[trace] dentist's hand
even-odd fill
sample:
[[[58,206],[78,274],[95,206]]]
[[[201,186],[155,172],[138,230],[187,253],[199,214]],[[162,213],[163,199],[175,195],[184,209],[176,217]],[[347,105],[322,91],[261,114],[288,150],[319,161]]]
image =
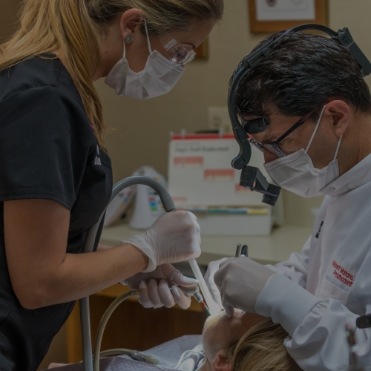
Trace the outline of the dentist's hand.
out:
[[[215,278],[215,273],[219,270],[220,266],[229,258],[223,258],[215,261],[211,261],[208,265],[207,270],[204,276],[205,281],[207,285],[213,300],[221,307],[223,306],[219,289],[215,283],[214,276]]]
[[[245,256],[240,257],[227,259],[224,263],[222,263],[219,269],[215,274],[215,282],[220,291],[222,302],[228,316],[232,316],[234,307],[250,313],[256,313],[255,306],[259,295],[274,272],[262,265],[257,263]]]
[[[174,263],[183,261],[187,261],[193,258],[197,258],[201,253],[200,244],[201,240],[200,235],[200,228],[195,215],[190,212],[182,210],[168,212],[161,217],[143,234],[130,237],[122,242],[130,244],[142,251],[148,258],[149,262],[144,272],[150,272],[156,269],[156,267],[165,263]]]
[[[187,309],[191,303],[191,297],[197,289],[197,280],[185,276],[178,270],[169,264],[164,264],[157,267],[154,272],[144,273],[139,273],[121,283],[130,285],[130,288],[138,290],[140,303],[146,308],[158,308],[164,306],[169,308],[177,304],[183,309]]]

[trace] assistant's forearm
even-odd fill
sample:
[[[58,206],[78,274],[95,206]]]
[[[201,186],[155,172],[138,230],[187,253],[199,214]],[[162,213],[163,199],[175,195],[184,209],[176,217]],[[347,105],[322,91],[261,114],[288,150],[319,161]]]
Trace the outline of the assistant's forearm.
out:
[[[45,271],[45,276],[44,284],[40,285],[36,290],[32,290],[33,297],[29,298],[28,307],[41,307],[75,300],[85,297],[103,289],[124,280],[138,272],[142,271],[147,265],[147,258],[137,249],[130,245],[121,245],[107,249],[101,249],[95,252],[80,254],[66,254],[64,260],[58,265]]]

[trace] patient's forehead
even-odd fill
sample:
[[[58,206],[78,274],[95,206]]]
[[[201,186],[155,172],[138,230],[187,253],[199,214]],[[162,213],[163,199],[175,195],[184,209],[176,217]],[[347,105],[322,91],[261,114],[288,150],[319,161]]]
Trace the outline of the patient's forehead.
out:
[[[209,361],[215,357],[218,351],[229,348],[228,347],[233,343],[239,340],[244,334],[244,333],[259,321],[263,319],[263,317],[253,314],[235,311],[235,315],[232,317],[227,317],[224,311],[218,314],[208,317],[205,323],[203,331],[203,343],[204,351]]]
[[[232,333],[241,336],[249,329],[264,318],[264,317],[261,316],[256,314],[243,312],[235,312],[234,316],[230,318],[229,317],[229,322],[231,329]]]
[[[222,331],[226,338],[240,336],[259,321],[261,321],[264,317],[254,314],[235,310],[234,316],[230,317],[227,316],[224,311],[212,316],[208,317],[205,323],[204,329],[204,333],[210,331]]]

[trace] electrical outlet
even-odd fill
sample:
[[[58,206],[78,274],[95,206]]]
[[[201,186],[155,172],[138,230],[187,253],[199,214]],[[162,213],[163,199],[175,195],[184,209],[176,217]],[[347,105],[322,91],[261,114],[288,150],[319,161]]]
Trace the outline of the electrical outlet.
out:
[[[231,130],[231,124],[227,106],[223,107],[211,106],[207,108],[209,109],[208,110],[209,128],[212,129],[222,131],[223,133],[230,132]]]

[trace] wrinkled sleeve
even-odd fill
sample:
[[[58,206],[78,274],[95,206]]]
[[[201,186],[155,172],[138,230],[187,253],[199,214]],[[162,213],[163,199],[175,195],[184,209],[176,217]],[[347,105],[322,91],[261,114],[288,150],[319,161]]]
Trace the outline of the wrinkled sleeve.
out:
[[[290,279],[298,284],[303,287],[306,285],[309,257],[311,238],[310,236],[305,243],[301,252],[302,253],[291,253],[288,260],[279,263],[274,265],[265,265],[270,269]]]
[[[303,287],[306,287],[307,281],[307,276],[309,264],[313,251],[312,242],[315,237],[316,233],[320,230],[322,221],[325,215],[330,199],[325,197],[321,205],[320,209],[313,227],[312,234],[306,241],[303,246],[300,253],[295,252],[291,254],[287,260],[274,265],[268,265],[267,267],[276,272],[288,278]],[[288,244],[290,241],[288,238]]]
[[[354,329],[357,315],[353,313],[345,306],[336,300],[330,299],[323,300],[314,296],[293,281],[279,274],[274,274],[259,295],[256,306],[257,313],[272,318],[273,322],[280,323],[290,336],[285,342],[285,346],[293,358],[304,371],[327,371],[339,370],[343,367],[349,365],[349,350],[345,328],[350,324]],[[359,364],[366,365],[371,365],[371,354],[370,329],[365,330],[357,329],[356,334]],[[367,293],[371,292],[371,279],[364,274],[360,283],[360,290]],[[371,305],[365,302],[364,305],[366,313],[371,310]]]
[[[41,198],[55,200],[70,209],[76,197],[76,186],[78,182],[79,166],[77,161],[72,161],[71,154],[71,124],[74,114],[73,104],[69,101],[68,96],[63,95],[57,87],[43,87],[24,90],[12,95],[4,100],[0,104],[0,200],[5,200],[31,198]]]

